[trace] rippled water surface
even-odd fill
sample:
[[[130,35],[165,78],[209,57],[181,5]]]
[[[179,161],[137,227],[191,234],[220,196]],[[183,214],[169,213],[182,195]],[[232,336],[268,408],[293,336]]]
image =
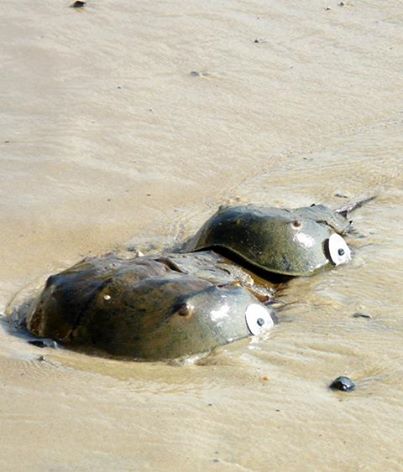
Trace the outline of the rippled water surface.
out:
[[[356,232],[348,241],[353,251],[353,263],[313,277],[294,279],[281,293],[280,323],[265,339],[240,341],[222,348],[197,364],[134,363],[88,356],[62,349],[36,348],[9,331],[5,316],[0,324],[0,470],[83,471],[212,470],[227,471],[402,471],[403,407],[403,270],[403,220],[402,2],[326,2],[319,0],[204,2],[135,2],[89,1],[82,12],[68,7],[68,2],[3,1],[0,7],[0,56],[4,71],[0,78],[0,203],[1,235],[0,299],[2,312],[15,294],[83,257],[131,245],[146,249],[172,245],[192,234],[221,203],[244,202],[290,207],[324,203],[336,208],[355,198],[377,195],[376,199],[353,213]],[[329,383],[339,375],[349,375],[358,385],[353,393],[329,391]]]

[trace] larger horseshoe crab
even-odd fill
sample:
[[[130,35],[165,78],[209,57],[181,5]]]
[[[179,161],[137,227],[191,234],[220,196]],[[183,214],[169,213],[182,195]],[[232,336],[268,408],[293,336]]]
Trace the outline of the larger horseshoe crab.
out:
[[[288,276],[304,276],[311,275],[325,268],[349,262],[351,258],[351,252],[342,236],[351,230],[351,222],[347,219],[348,213],[370,199],[366,199],[335,211],[323,205],[316,205],[294,209],[284,209],[251,205],[221,207],[184,246],[184,251],[194,251],[212,249],[245,262],[253,267],[266,272]]]
[[[196,254],[124,259],[111,255],[85,260],[66,270],[49,278],[44,289],[26,317],[26,328],[36,336],[48,337],[67,345],[75,346],[81,349],[100,349],[112,355],[143,360],[166,360],[206,352],[218,346],[270,329],[273,325],[274,310],[259,301],[244,285],[248,276],[240,269],[232,269],[217,266],[217,255],[207,252],[201,257]],[[213,265],[207,268],[206,262]]]

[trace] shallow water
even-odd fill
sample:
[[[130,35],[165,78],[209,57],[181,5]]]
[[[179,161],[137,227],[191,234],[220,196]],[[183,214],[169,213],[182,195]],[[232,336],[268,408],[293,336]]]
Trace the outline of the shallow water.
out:
[[[29,345],[24,338],[8,332],[6,320],[1,323],[0,470],[82,471],[97,470],[182,470],[387,471],[402,470],[403,404],[402,346],[403,214],[403,143],[401,78],[402,10],[401,2],[337,2],[313,1],[155,2],[145,5],[132,2],[90,1],[83,12],[68,8],[68,2],[4,2],[0,5],[0,58],[4,68],[0,80],[0,201],[1,235],[0,300],[2,311],[18,291],[85,256],[131,245],[141,248],[170,246],[192,234],[220,203],[237,201],[293,207],[322,202],[337,208],[352,198],[377,194],[377,199],[353,213],[357,236],[349,241],[355,255],[351,264],[314,277],[293,280],[281,296],[280,324],[265,339],[239,342],[219,349],[199,365],[125,362]],[[326,387],[335,377],[345,374],[357,382],[357,389],[349,394],[332,392]],[[372,318],[354,318],[355,312],[369,314]]]

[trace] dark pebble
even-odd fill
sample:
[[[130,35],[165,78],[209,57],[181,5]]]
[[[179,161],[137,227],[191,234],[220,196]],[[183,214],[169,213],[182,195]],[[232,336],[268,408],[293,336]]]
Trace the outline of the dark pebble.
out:
[[[330,386],[329,387],[334,390],[338,390],[342,391],[347,392],[353,391],[355,388],[355,383],[349,378],[345,376],[341,376],[337,378],[330,384]]]
[[[71,3],[70,7],[75,8],[83,8],[86,4],[86,2],[77,0],[78,1],[75,1],[72,5]]]
[[[260,40],[256,39],[255,38],[254,43],[259,43],[259,41]]]
[[[344,2],[340,2],[339,5],[339,6],[343,6],[346,4]]]
[[[195,71],[191,71],[190,74],[191,76],[195,77],[199,77],[201,74],[199,72]]]
[[[360,312],[357,312],[352,315],[355,318],[361,318],[370,319],[373,317],[369,314]]]

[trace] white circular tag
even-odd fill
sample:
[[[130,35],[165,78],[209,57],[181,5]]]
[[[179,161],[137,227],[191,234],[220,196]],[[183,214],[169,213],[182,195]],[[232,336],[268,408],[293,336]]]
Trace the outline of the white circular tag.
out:
[[[331,260],[335,265],[338,265],[348,263],[351,259],[351,252],[344,239],[338,234],[334,233],[330,237],[328,241],[328,248]]]
[[[257,335],[273,327],[274,323],[271,316],[269,311],[262,305],[257,303],[251,303],[247,308],[245,314],[246,323],[248,328],[252,335]]]

